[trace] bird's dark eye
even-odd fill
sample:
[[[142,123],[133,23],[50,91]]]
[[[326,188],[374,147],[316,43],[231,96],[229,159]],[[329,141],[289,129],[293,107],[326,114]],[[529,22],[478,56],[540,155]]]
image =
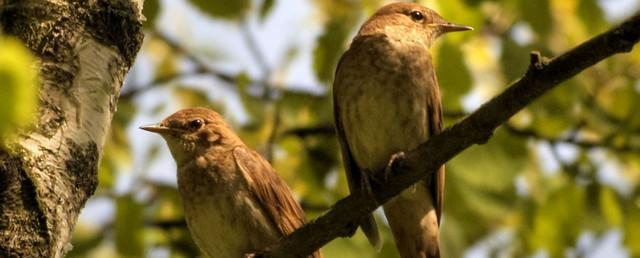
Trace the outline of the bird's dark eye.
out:
[[[422,12],[418,11],[412,11],[410,14],[411,18],[416,21],[422,21],[424,18],[424,16]]]
[[[191,120],[188,124],[189,129],[196,130],[200,128],[204,125],[204,121],[201,119],[193,119],[195,120]]]

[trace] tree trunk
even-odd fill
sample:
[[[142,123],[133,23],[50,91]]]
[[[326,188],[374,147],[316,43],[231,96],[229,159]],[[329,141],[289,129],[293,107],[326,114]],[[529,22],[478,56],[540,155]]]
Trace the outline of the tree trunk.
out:
[[[142,17],[138,1],[128,0],[0,0],[0,31],[21,39],[39,60],[37,67],[40,73],[39,117],[34,128],[20,134],[19,138],[7,148],[0,148],[0,257],[63,257],[70,249],[70,237],[80,211],[97,186],[98,165],[105,140],[116,106],[124,76],[132,64],[144,38],[141,31]]]

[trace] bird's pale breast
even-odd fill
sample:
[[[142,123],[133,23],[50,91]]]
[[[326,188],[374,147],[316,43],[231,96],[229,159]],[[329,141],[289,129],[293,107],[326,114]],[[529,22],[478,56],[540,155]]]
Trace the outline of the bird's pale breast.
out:
[[[427,96],[429,87],[434,87],[428,84],[427,78],[433,75],[433,71],[427,69],[423,61],[429,54],[425,46],[414,44],[406,44],[402,47],[389,40],[381,38],[360,43],[356,48],[352,47],[342,61],[340,69],[336,75],[337,83],[336,91],[342,91],[337,94],[340,107],[340,116],[345,129],[347,141],[354,157],[359,166],[373,170],[383,169],[391,155],[397,152],[410,150],[426,140],[428,136],[427,116]]]
[[[230,158],[231,163],[216,165],[221,166],[230,166],[224,169],[220,167],[211,167],[207,170],[199,169],[189,169],[189,166],[197,166],[196,162],[188,164],[178,170],[178,186],[183,202],[187,224],[195,242],[209,257],[222,258],[232,258],[243,257],[244,253],[259,250],[272,244],[280,237],[277,231],[269,222],[259,205],[249,191],[245,181],[236,173],[227,173],[223,175],[216,170],[234,171],[236,165]]]

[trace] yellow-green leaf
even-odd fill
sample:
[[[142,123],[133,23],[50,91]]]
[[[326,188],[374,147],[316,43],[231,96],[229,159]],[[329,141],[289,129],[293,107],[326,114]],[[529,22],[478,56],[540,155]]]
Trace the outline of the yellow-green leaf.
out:
[[[533,233],[528,237],[531,250],[537,250],[544,249],[552,257],[563,257],[565,247],[574,244],[581,230],[583,214],[585,210],[585,189],[571,182],[565,182],[564,186],[550,195],[546,202],[540,204],[535,212],[533,223]]]
[[[116,203],[115,232],[115,242],[118,253],[124,257],[144,257],[144,240],[143,229],[144,223],[143,210],[143,206],[135,201],[131,195],[125,195],[117,198]]]
[[[528,0],[519,0],[519,8],[524,20],[529,23],[535,32],[540,34],[544,36],[550,32],[553,27],[552,24],[551,9],[550,5],[549,0],[538,0],[534,1]]]
[[[603,10],[598,6],[598,1],[594,0],[580,0],[578,7],[578,14],[588,31],[594,33],[598,33],[602,31],[606,28],[608,24],[604,18]]]
[[[189,2],[205,13],[212,16],[227,19],[233,19],[238,18],[244,15],[251,5],[251,1],[247,0],[217,0],[213,1],[209,0],[189,0]]]
[[[612,226],[617,227],[622,225],[623,216],[621,208],[617,199],[616,194],[611,188],[606,187],[602,187],[600,193],[599,200],[600,198],[600,209],[608,223]]]
[[[14,38],[0,37],[0,122],[0,144],[5,143],[10,134],[14,133],[18,130],[27,126],[34,122],[36,112],[38,105],[38,90],[37,73],[34,66],[34,59],[31,53],[24,46],[21,41]]]
[[[625,239],[625,244],[628,249],[630,253],[630,257],[640,257],[640,229],[640,210],[640,198],[636,197],[635,199],[635,203],[631,202],[629,205],[625,219],[624,231]]]
[[[519,46],[510,36],[506,35],[506,36],[502,38],[503,48],[501,59],[502,69],[505,75],[508,82],[511,82],[523,76],[527,69],[529,64],[528,56],[525,54],[529,52],[527,48]]]
[[[464,57],[459,46],[451,44],[450,42],[445,40],[439,50],[436,64],[437,74],[442,96],[442,100],[444,105],[455,110],[461,110],[461,97],[468,92],[471,87],[472,79],[469,71],[464,62]]]
[[[275,0],[264,0],[260,9],[260,18],[263,20],[269,13],[272,10],[275,3]]]
[[[155,23],[155,21],[160,11],[160,5],[159,0],[144,0],[144,4],[142,12],[146,19],[144,23],[144,27],[149,28],[153,27]]]
[[[359,20],[363,6],[355,1],[347,1],[343,0],[339,1],[332,0],[330,1],[318,1],[328,18],[325,24],[324,31],[317,40],[315,48],[313,52],[313,67],[316,77],[323,82],[329,82],[333,77],[335,67],[340,57],[345,49],[345,43]]]

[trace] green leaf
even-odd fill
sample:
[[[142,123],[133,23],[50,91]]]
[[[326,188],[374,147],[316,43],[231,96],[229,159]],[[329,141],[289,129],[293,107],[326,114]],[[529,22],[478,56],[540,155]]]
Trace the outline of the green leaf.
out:
[[[599,6],[596,0],[580,0],[578,7],[578,15],[582,21],[589,32],[594,33],[598,33],[605,30],[607,28],[608,22],[605,20],[603,10]]]
[[[482,28],[485,18],[479,10],[479,8],[475,8],[468,6],[470,0],[437,0],[438,13],[446,20],[453,23],[471,26],[477,29]],[[452,40],[457,43],[460,39],[468,37],[474,34],[473,33],[450,33],[445,36],[447,39]]]
[[[237,75],[236,78],[237,91],[240,96],[243,105],[249,114],[251,118],[250,125],[247,126],[254,129],[261,128],[265,122],[267,117],[266,114],[268,113],[265,107],[267,103],[258,96],[254,96],[249,92],[249,88],[251,85],[251,79],[247,73],[242,72]]]
[[[630,257],[640,257],[640,229],[640,210],[640,202],[636,196],[636,201],[628,203],[627,211],[624,220],[624,235],[625,237],[624,242],[626,247],[629,251]]]
[[[115,175],[117,175],[117,167],[115,161],[107,157],[108,153],[105,149],[105,155],[101,161],[99,167],[98,174],[99,188],[112,189],[115,182]]]
[[[508,82],[512,82],[524,75],[527,69],[529,64],[528,55],[525,54],[529,52],[527,48],[519,46],[508,34],[505,34],[505,37],[502,37],[503,49],[501,58],[502,70]]]
[[[523,20],[530,24],[534,31],[544,36],[548,35],[553,27],[553,21],[551,15],[551,9],[550,5],[549,0],[539,0],[535,1],[527,0],[519,0],[519,9],[521,12]]]
[[[498,193],[508,190],[513,190],[513,182],[514,178],[524,166],[528,158],[528,154],[525,140],[511,135],[503,129],[499,128],[485,145],[474,145],[457,156],[450,162],[446,165],[453,170],[455,170],[462,181],[463,179],[467,186],[475,186]],[[477,173],[477,171],[485,171],[482,173]]]
[[[550,195],[549,198],[536,209],[533,222],[533,233],[528,237],[531,250],[545,249],[551,257],[564,257],[564,251],[566,246],[570,246],[574,244],[578,235],[582,232],[582,226],[583,216],[585,209],[585,189],[572,182],[565,182],[565,185]]]
[[[340,57],[344,50],[344,45],[354,24],[353,18],[345,17],[332,17],[328,22],[322,35],[318,38],[316,47],[313,52],[313,68],[318,79],[323,82],[329,82],[333,77],[334,71]]]
[[[468,5],[473,6],[477,6],[484,1],[480,0],[464,0],[464,2]]]
[[[369,245],[362,233],[358,232],[351,238],[338,238],[332,241],[321,249],[324,257],[356,258],[365,257],[394,257],[387,254],[395,251],[392,241],[390,246],[384,246],[381,254],[376,253],[374,249]],[[385,243],[386,244],[392,236],[387,236]]]
[[[103,151],[103,157],[100,163],[99,172],[99,187],[105,189],[111,189],[115,180],[115,175],[117,175],[118,169],[128,166],[131,162],[132,157],[131,148],[126,131],[127,126],[130,124],[131,120],[137,112],[136,106],[129,100],[121,100],[118,104],[118,112],[115,113],[108,133]]]
[[[470,90],[472,83],[470,72],[464,62],[464,56],[459,46],[451,44],[449,41],[445,40],[441,46],[438,53],[436,65],[437,74],[442,96],[443,105],[455,110],[461,110],[461,97]]]
[[[146,20],[143,24],[145,28],[150,28],[154,26],[156,18],[160,12],[160,5],[159,0],[144,0],[144,4],[142,12],[146,19]]]
[[[211,16],[226,19],[235,19],[240,17],[244,15],[251,5],[251,1],[247,0],[213,0],[215,1],[207,0],[189,0],[190,3],[205,13]]]
[[[160,59],[157,64],[155,68],[155,76],[154,80],[162,82],[166,81],[171,78],[174,78],[179,73],[178,68],[178,60],[176,55],[171,52],[167,51],[166,45],[160,45],[156,48],[163,48],[162,51],[158,51],[155,55]],[[152,46],[149,51],[153,51],[155,50]]]
[[[275,0],[264,0],[260,9],[260,19],[263,20],[266,18],[266,17],[270,12],[272,10],[275,3]]]
[[[219,113],[224,114],[224,106],[211,102],[208,97],[206,92],[204,90],[198,89],[186,85],[184,86],[178,86],[173,88],[174,96],[180,102],[181,106],[186,107],[205,107],[210,108],[214,110]]]
[[[491,229],[492,225],[504,223],[515,213],[514,205],[517,197],[515,193],[514,180],[515,176],[520,173],[527,161],[527,152],[526,143],[523,139],[514,137],[499,128],[487,144],[471,147],[447,163],[445,190],[445,214],[443,226],[443,237],[456,238],[455,243],[443,245],[449,248],[445,251],[452,254],[459,254],[457,247],[470,245],[485,236]],[[453,225],[448,229],[450,220]],[[454,255],[450,257],[461,257],[458,255]]]
[[[150,216],[153,221],[169,221],[180,220],[184,219],[184,212],[181,199],[177,190],[174,186],[170,186],[158,184],[154,184],[153,189],[154,193],[158,198],[154,200],[153,207],[153,212],[151,216]]]
[[[468,235],[467,229],[469,218],[462,218],[455,216],[449,216],[445,213],[444,222],[440,232],[442,257],[464,257],[465,250],[473,241],[468,239],[469,233]],[[447,195],[445,198],[445,207],[447,207],[448,197]],[[444,212],[447,212],[446,208]]]
[[[309,183],[314,182],[321,187],[327,174],[332,170],[339,161],[335,153],[338,148],[337,142],[333,136],[314,136],[303,139],[307,156],[306,158],[306,162],[309,166],[311,174],[311,180],[308,180]]]
[[[80,235],[76,233],[78,231],[78,227],[74,228],[73,243],[73,248],[64,256],[70,258],[84,258],[89,256],[93,250],[101,244],[103,240],[103,235],[98,233],[93,235]]]
[[[37,73],[34,66],[35,60],[31,53],[24,46],[21,41],[14,38],[0,37],[0,122],[0,146],[8,141],[12,134],[16,133],[17,131],[30,125],[35,121],[35,116],[38,106],[38,89]]]
[[[287,121],[283,121],[292,126],[299,127],[305,124],[313,124],[328,123],[333,121],[332,105],[331,96],[327,94],[325,95],[318,95],[310,93],[298,91],[285,91],[280,102],[281,111]]]
[[[606,219],[610,226],[617,227],[622,225],[623,216],[622,211],[615,192],[611,188],[602,186],[601,189],[599,199],[600,207],[601,211]]]
[[[574,78],[556,87],[527,107],[533,114],[532,129],[542,135],[549,137],[557,137],[577,123],[578,115],[576,107],[586,95],[582,85],[578,80]]]
[[[358,1],[340,0],[315,0],[324,15],[328,18],[324,25],[324,31],[318,38],[313,53],[313,67],[316,77],[321,81],[326,83],[330,81],[333,77],[336,65],[340,57],[345,49],[348,38],[356,25],[360,20],[362,14],[362,10],[370,6],[372,1],[366,1],[362,2]]]
[[[637,117],[637,104],[640,103],[640,93],[633,88],[632,82],[625,78],[619,77],[609,79],[606,84],[601,86],[602,88],[596,97],[596,102],[607,114],[612,115],[616,118],[622,120],[626,119],[628,117]]]
[[[278,145],[284,155],[275,155],[273,165],[280,176],[285,179],[295,192],[305,200],[314,203],[323,203],[326,199],[325,190],[322,184],[323,180],[319,180],[315,174],[309,158],[305,144],[305,139],[289,137],[278,142]]]
[[[121,256],[130,257],[144,257],[144,240],[143,229],[144,223],[143,210],[143,206],[135,201],[131,195],[125,195],[116,198],[115,239],[116,249]]]

